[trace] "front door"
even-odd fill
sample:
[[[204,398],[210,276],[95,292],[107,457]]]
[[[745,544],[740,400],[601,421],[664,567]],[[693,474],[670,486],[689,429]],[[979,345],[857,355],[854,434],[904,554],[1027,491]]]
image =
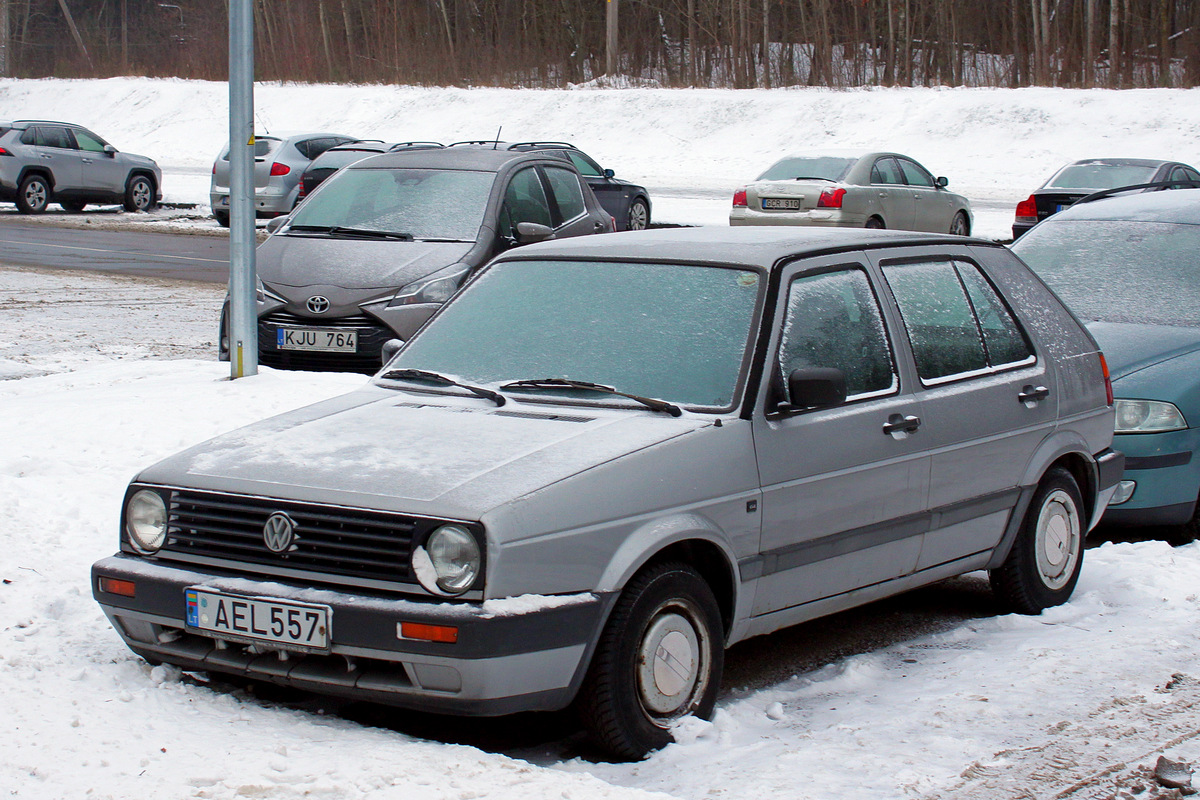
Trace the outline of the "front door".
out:
[[[893,339],[889,334],[875,287],[877,277],[864,254],[803,261],[785,272],[776,318],[784,320],[768,362],[761,412],[754,415],[754,436],[762,488],[761,576],[757,585],[754,615],[763,615],[908,574],[915,569],[923,534],[929,463],[920,429],[921,403],[902,386]],[[781,403],[787,374],[806,367],[832,367],[844,372],[848,401],[835,407],[815,410],[788,408]]]

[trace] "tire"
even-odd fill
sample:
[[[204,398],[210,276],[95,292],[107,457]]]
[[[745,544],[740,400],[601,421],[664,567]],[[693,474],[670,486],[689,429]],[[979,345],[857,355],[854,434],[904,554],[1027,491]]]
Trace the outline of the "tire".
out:
[[[38,214],[44,212],[50,201],[52,192],[46,178],[40,175],[29,175],[22,180],[19,186],[16,200],[16,204],[21,213],[28,214]]]
[[[871,229],[885,229],[886,227],[882,219],[876,217],[872,217],[867,220],[864,228]]]
[[[59,205],[66,211],[73,213],[81,213],[86,207],[87,203],[80,201],[59,201]]]
[[[627,217],[627,230],[644,230],[649,226],[650,218],[650,211],[646,202],[640,198],[636,198],[630,205]]]
[[[966,236],[970,236],[970,226],[967,218],[964,212],[960,211],[955,214],[950,227],[949,233],[953,235]]]
[[[135,175],[129,179],[125,190],[124,205],[125,210],[129,212],[146,212],[152,210],[156,206],[155,189],[153,182],[147,177],[143,175]]]
[[[711,588],[695,570],[679,562],[654,566],[638,574],[623,591],[601,635],[579,695],[578,708],[583,724],[595,744],[619,760],[637,760],[671,742],[670,723],[690,714],[707,719],[712,714],[723,668],[723,629],[720,612]],[[675,663],[670,666],[664,656],[670,656]]]
[[[1018,613],[1035,615],[1047,608],[1065,603],[1070,597],[1078,580],[1083,561],[1086,515],[1078,485],[1071,473],[1064,468],[1054,467],[1046,473],[1034,494],[1020,530],[1004,563],[989,573],[992,588],[1005,607]]]
[[[219,226],[228,228],[230,225],[230,215],[228,211],[213,210],[213,215]]]

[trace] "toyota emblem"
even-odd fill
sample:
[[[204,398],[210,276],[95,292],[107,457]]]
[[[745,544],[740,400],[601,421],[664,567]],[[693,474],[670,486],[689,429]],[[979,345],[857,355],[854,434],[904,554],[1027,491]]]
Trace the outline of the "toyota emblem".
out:
[[[276,553],[282,553],[288,550],[293,543],[295,523],[284,512],[276,512],[269,517],[263,528],[263,540],[268,549]]]
[[[322,314],[328,311],[331,305],[330,301],[324,296],[317,295],[309,298],[306,304],[309,311],[315,314]]]

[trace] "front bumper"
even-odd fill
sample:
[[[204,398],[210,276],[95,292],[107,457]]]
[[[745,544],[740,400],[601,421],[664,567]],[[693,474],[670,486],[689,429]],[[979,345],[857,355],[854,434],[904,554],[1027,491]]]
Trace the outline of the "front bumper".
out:
[[[236,675],[316,692],[441,713],[489,716],[533,710],[556,710],[567,706],[577,692],[591,650],[615,595],[580,594],[526,613],[507,613],[481,605],[377,597],[206,574],[118,554],[95,563],[92,569],[92,593],[121,637],[134,652],[151,661],[169,663],[185,669]],[[331,647],[327,655],[282,651],[269,644],[251,645],[218,639],[185,626],[184,590],[196,586],[240,596],[329,605],[331,612]],[[399,622],[457,627],[458,639],[452,644],[399,638]],[[100,577],[134,582],[136,590],[134,598],[100,591]]]
[[[1148,434],[1121,434],[1114,441],[1126,455],[1123,480],[1136,482],[1136,487],[1128,501],[1108,508],[1103,519],[1104,523],[1129,526],[1184,524],[1192,518],[1200,491],[1200,460],[1194,456],[1200,445],[1200,427],[1178,431]]]

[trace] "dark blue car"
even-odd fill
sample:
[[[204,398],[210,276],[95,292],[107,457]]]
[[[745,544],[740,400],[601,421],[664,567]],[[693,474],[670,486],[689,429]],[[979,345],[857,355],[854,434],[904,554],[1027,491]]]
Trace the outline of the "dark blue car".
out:
[[[1119,196],[1075,205],[1043,221],[1011,246],[1087,325],[1107,356],[1116,401],[1116,448],[1126,453],[1125,474],[1103,520],[1107,525],[1164,526],[1165,539],[1186,543],[1200,536],[1200,458],[1196,458],[1200,445],[1200,188],[1175,191]]]

